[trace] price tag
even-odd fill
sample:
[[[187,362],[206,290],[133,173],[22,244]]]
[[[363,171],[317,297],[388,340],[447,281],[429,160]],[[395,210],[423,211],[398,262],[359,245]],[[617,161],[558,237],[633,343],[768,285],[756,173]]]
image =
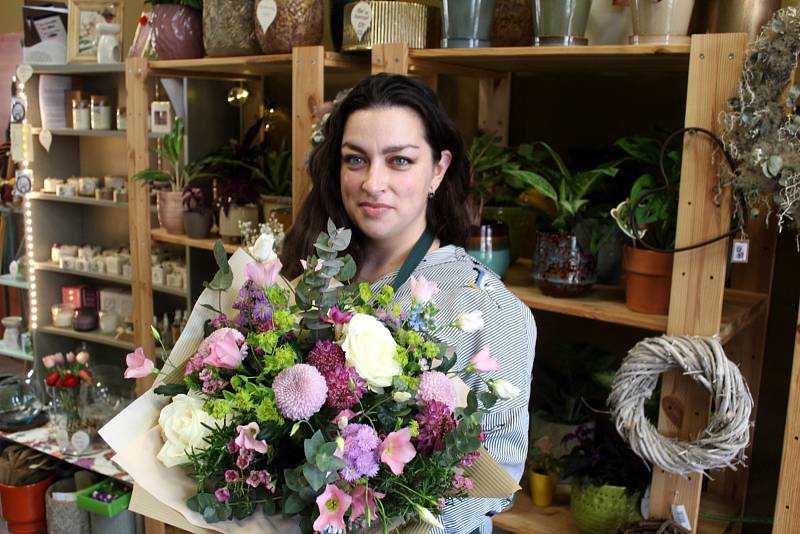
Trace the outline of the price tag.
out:
[[[371,25],[372,13],[370,5],[367,1],[360,1],[352,9],[350,18],[351,24],[360,42],[364,35]]]
[[[262,31],[266,32],[276,18],[277,10],[276,0],[260,0],[256,9],[256,17],[260,26]]]
[[[747,263],[749,259],[749,240],[745,239],[735,239],[733,241],[731,263]]]
[[[49,152],[53,139],[51,131],[48,129],[42,129],[39,134],[38,138],[40,143],[45,150]]]
[[[83,453],[89,446],[91,441],[89,436],[86,432],[82,431],[76,431],[72,436],[70,440],[71,443],[76,452],[79,454]]]
[[[25,83],[30,79],[33,73],[33,69],[31,65],[23,64],[16,67],[16,75],[18,82]]]

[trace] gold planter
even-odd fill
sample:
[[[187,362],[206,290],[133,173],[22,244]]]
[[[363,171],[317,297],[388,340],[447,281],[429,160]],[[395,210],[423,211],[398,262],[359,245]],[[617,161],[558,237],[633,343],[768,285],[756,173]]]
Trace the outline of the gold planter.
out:
[[[436,47],[441,33],[439,9],[412,2],[377,0],[370,0],[365,2],[351,2],[344,7],[343,51],[371,50],[373,46],[390,43],[407,43],[410,48]],[[362,27],[358,28],[353,24],[353,9],[357,4],[368,5],[369,9],[357,14],[356,18],[361,20]]]

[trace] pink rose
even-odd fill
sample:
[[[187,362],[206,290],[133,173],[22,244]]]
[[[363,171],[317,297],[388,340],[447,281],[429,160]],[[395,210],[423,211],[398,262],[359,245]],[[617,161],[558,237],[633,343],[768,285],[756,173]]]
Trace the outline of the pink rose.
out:
[[[203,359],[203,363],[207,365],[211,365],[218,368],[237,369],[240,365],[243,357],[242,350],[237,343],[236,337],[228,330],[214,343],[209,346],[209,355]]]

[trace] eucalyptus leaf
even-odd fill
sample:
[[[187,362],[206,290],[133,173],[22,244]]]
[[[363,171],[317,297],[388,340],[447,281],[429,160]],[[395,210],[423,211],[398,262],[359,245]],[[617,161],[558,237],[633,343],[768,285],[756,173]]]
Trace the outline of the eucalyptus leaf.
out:
[[[284,502],[283,509],[283,513],[286,515],[294,515],[299,513],[306,508],[309,503],[302,499],[300,495],[296,493],[290,493]]]
[[[334,455],[337,448],[336,442],[327,442],[318,449],[315,460],[316,465],[322,472],[335,471],[344,467],[344,462],[339,458]]]
[[[320,471],[317,467],[309,463],[303,464],[303,473],[310,486],[313,490],[318,491],[324,486],[326,477],[324,472]]]
[[[225,273],[230,273],[230,268],[227,253],[221,240],[217,239],[214,244],[214,256],[219,269]]]
[[[325,438],[320,430],[317,430],[311,438],[307,438],[304,442],[304,449],[306,460],[309,462],[314,462],[315,457],[319,449],[325,442]]]

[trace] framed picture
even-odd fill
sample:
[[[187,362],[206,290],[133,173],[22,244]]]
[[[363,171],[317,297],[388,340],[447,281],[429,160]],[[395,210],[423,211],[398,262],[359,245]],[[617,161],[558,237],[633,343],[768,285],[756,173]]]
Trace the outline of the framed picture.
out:
[[[159,134],[167,134],[171,132],[172,128],[172,112],[170,102],[166,101],[153,101],[151,104],[151,132]]]
[[[96,26],[101,23],[116,23],[123,27],[124,17],[124,0],[71,0],[69,6],[68,29],[67,58],[68,63],[93,63],[97,61],[97,46],[99,34]],[[117,39],[122,43],[122,31]]]

